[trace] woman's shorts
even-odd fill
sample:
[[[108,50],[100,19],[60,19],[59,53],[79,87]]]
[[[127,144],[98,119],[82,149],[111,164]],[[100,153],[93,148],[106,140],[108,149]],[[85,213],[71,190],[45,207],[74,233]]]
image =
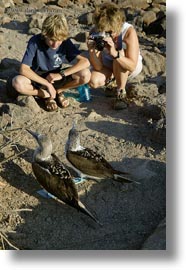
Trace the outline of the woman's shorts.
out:
[[[138,61],[136,68],[128,77],[129,80],[134,78],[135,77],[139,74],[140,74],[140,73],[142,70],[143,65],[142,62],[142,57],[139,56]]]

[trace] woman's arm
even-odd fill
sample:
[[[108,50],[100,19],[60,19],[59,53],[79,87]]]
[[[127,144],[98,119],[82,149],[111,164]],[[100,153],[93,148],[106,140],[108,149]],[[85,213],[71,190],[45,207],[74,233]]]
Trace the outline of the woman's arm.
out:
[[[107,42],[107,43],[106,47],[110,55],[113,56],[115,62],[116,60],[124,70],[129,70],[127,71],[132,72],[135,70],[137,63],[139,52],[139,47],[138,38],[135,29],[132,27],[130,27],[127,32],[123,40],[126,44],[127,47],[126,50],[122,49],[119,52],[119,56],[117,59],[118,53],[118,52],[113,40],[111,37],[107,37],[103,39]]]
[[[103,67],[102,61],[101,58],[101,52],[97,51],[94,49],[90,49],[89,52],[89,57],[91,65],[93,66],[96,71],[100,71]]]
[[[91,64],[96,71],[100,71],[103,67],[102,60],[101,52],[96,50],[95,47],[95,42],[88,37],[87,41],[87,45],[89,53],[89,59]],[[94,31],[93,29],[91,32],[90,30],[90,34]]]
[[[125,36],[123,41],[125,42],[127,47],[125,51],[122,49],[123,50],[119,51],[120,57],[115,59],[115,61],[118,61],[122,68],[132,72],[135,70],[137,64],[139,53],[139,44],[137,35],[135,29],[132,27],[130,27],[127,32]]]

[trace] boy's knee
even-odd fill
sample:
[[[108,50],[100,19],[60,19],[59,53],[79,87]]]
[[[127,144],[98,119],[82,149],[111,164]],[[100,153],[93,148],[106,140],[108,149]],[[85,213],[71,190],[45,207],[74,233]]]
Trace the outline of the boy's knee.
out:
[[[21,83],[19,77],[20,76],[17,76],[13,78],[12,81],[12,85],[16,90],[21,87]]]
[[[24,91],[25,85],[24,81],[23,80],[20,76],[17,76],[13,78],[12,83],[13,88],[18,92],[21,93]]]

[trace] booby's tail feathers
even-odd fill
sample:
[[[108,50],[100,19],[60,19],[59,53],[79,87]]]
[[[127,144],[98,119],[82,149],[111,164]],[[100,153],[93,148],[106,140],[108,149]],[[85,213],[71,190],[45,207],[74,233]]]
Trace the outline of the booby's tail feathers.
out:
[[[139,184],[141,183],[133,180],[132,180],[125,176],[126,175],[130,175],[127,173],[125,173],[117,171],[114,173],[114,180],[119,181],[117,182],[130,183],[134,183]]]
[[[83,204],[83,203],[79,201],[78,204],[78,210],[83,213],[90,217],[92,219],[101,226],[102,226],[102,225],[97,218],[94,217],[86,208]]]

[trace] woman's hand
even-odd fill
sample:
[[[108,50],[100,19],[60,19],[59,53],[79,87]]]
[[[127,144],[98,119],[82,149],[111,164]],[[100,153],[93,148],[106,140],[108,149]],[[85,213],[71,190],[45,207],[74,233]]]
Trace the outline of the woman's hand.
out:
[[[105,37],[104,40],[106,42],[106,46],[105,46],[111,56],[116,57],[117,55],[116,45],[115,44],[112,38],[113,37]]]
[[[92,40],[88,38],[87,41],[87,46],[89,51],[95,51],[95,45],[96,45],[94,40]]]

